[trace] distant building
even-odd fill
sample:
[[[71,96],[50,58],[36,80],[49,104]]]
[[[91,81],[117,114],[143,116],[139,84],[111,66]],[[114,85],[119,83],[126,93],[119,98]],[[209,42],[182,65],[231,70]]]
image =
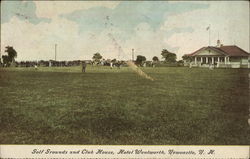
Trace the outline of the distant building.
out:
[[[229,45],[225,46],[220,43],[220,40],[217,41],[217,46],[213,46],[203,47],[196,51],[190,54],[185,54],[190,57],[191,60],[190,65],[198,67],[208,67],[212,65],[218,67],[237,68],[249,68],[250,58],[250,54],[242,49],[235,45]]]

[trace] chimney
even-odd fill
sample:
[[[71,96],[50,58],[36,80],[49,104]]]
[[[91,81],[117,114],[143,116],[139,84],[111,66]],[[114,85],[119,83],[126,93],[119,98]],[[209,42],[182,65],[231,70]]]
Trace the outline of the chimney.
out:
[[[220,41],[221,40],[217,40],[217,46],[215,47],[221,47],[222,45]]]

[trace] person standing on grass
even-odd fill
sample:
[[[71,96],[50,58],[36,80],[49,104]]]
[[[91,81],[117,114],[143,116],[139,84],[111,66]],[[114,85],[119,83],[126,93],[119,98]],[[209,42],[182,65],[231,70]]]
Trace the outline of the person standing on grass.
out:
[[[111,70],[113,67],[113,63],[111,61],[110,66]]]
[[[85,74],[86,70],[87,65],[85,61],[83,61],[82,64],[82,72],[84,72]]]

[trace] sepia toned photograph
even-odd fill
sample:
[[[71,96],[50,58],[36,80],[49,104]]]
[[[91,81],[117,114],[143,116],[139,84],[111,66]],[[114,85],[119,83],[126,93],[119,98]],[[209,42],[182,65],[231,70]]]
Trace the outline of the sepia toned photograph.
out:
[[[8,1],[1,1],[1,40],[0,63],[0,145],[12,144],[27,145],[200,145],[250,145],[250,98],[249,94],[250,90],[249,15],[249,1]]]

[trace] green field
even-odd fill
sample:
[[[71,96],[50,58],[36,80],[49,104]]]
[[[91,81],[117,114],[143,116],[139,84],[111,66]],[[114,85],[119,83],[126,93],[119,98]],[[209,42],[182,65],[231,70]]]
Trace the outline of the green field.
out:
[[[210,145],[250,145],[250,128],[248,124],[249,112],[249,81],[248,77],[249,69],[216,69],[212,70],[199,68],[170,67],[154,68],[143,68],[143,70],[157,80],[153,81],[142,78],[133,72],[129,68],[113,69],[106,67],[87,67],[87,73],[80,73],[80,67],[66,67],[62,68],[40,68],[36,70],[32,68],[0,68],[0,144],[110,144],[115,145],[119,144],[168,145],[178,144],[185,145],[203,144]]]

